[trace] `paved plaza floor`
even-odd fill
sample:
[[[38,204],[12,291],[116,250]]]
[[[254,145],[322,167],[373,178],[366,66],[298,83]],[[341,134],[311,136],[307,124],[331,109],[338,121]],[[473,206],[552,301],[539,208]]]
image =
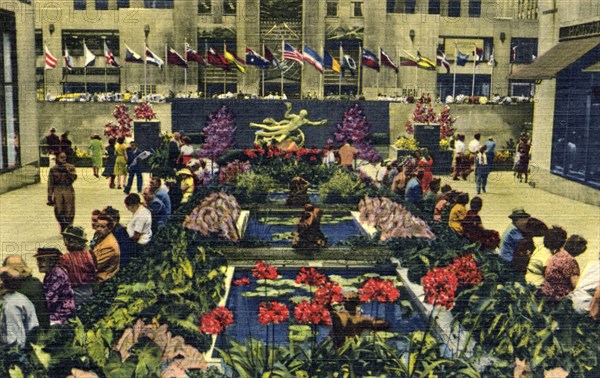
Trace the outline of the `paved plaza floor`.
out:
[[[524,207],[526,211],[550,225],[559,225],[566,229],[569,234],[580,234],[588,240],[588,251],[578,258],[581,269],[590,259],[599,259],[600,243],[600,208],[555,195],[519,182],[513,176],[512,172],[495,172],[490,176],[487,193],[481,195],[484,202],[481,215],[484,226],[502,232],[510,222],[508,216],[514,207]],[[47,168],[42,168],[42,182],[0,195],[0,256],[3,260],[8,254],[21,254],[32,268],[36,266],[33,256],[37,248],[54,246],[64,250],[58,224],[54,217],[52,207],[46,206],[47,192]],[[76,213],[74,225],[84,227],[90,239],[92,233],[90,218],[92,211],[110,205],[120,210],[122,218],[120,223],[127,224],[132,215],[124,206],[125,195],[122,190],[109,189],[107,179],[93,177],[91,168],[78,168],[79,179],[74,184],[76,195]],[[466,191],[473,197],[476,193],[475,184],[471,175],[467,181],[452,181],[448,175],[442,180],[458,190]],[[369,173],[374,172],[375,168],[370,166]],[[145,185],[149,176],[144,175]]]

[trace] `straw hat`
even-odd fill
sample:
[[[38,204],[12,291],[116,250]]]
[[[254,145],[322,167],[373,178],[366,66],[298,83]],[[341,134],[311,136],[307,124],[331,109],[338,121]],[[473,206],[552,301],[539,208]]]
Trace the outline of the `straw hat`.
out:
[[[188,168],[184,168],[180,170],[175,174],[178,176],[183,175],[187,175],[192,176],[192,172]]]
[[[85,233],[84,229],[81,227],[68,226],[62,233],[63,236],[67,236],[70,237],[84,241],[87,241],[87,236]]]

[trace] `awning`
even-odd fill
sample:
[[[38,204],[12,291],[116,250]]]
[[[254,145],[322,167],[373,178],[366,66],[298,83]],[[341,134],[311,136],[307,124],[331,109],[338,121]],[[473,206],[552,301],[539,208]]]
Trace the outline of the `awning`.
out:
[[[600,37],[572,40],[560,42],[530,64],[519,68],[509,75],[509,79],[535,80],[552,79],[561,71],[569,66],[600,44]]]

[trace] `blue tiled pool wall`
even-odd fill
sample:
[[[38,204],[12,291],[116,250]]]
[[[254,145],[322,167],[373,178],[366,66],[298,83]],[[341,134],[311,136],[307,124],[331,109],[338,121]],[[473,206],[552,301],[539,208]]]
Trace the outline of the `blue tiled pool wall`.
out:
[[[283,277],[268,286],[268,297],[263,297],[261,293],[264,286],[257,283],[249,270],[236,270],[233,281],[246,276],[250,279],[251,284],[246,286],[231,286],[226,306],[234,313],[234,324],[227,328],[225,332],[226,338],[244,342],[250,337],[265,341],[268,333],[269,344],[288,346],[289,342],[288,337],[289,325],[296,324],[293,311],[295,304],[290,301],[291,297],[302,296],[308,299],[312,298],[315,288],[310,293],[308,285],[295,285],[294,281],[299,269],[280,269],[279,273]],[[392,304],[370,303],[361,304],[361,310],[363,314],[374,318],[385,320],[390,323],[389,331],[401,335],[407,335],[416,330],[424,330],[426,325],[418,312],[404,313],[399,303]],[[385,278],[396,278],[396,273],[393,269],[387,270],[378,270],[373,268],[357,269],[318,269],[320,273],[324,274],[340,284],[346,290],[355,290],[362,286],[362,283],[371,277],[381,276]],[[259,324],[257,319],[259,303],[263,301],[276,301],[287,304],[290,311],[290,319],[282,324],[264,326]],[[330,326],[319,326],[317,339],[318,343],[330,335]],[[255,292],[262,297],[246,297],[241,294],[245,292]],[[217,347],[224,348],[224,338],[218,338]],[[360,283],[354,282],[353,277],[363,276]],[[407,295],[401,291],[401,299],[407,299]]]
[[[302,210],[297,210],[283,213],[279,212],[263,212],[251,214],[245,234],[245,238],[255,238],[268,241],[274,246],[282,247],[287,246],[291,246],[292,235],[296,230],[296,226],[299,219],[302,214]],[[360,230],[358,226],[352,218],[349,211],[342,212],[338,210],[329,211],[325,208],[321,222],[321,230],[328,240],[328,246],[334,246],[355,236],[360,234]]]

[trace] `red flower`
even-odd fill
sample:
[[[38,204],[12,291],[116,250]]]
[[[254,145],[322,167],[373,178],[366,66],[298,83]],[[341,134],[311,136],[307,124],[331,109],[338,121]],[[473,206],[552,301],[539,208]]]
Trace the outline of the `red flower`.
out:
[[[329,281],[315,291],[315,302],[321,305],[326,306],[331,306],[332,303],[341,303],[344,298],[342,294],[342,289],[337,282]]]
[[[317,159],[317,157],[313,155],[313,156],[310,157],[310,161],[316,161]]]
[[[276,267],[268,265],[261,261],[257,261],[255,267],[252,271],[253,276],[259,279],[269,279],[274,280],[278,278],[278,273]]]
[[[277,324],[281,323],[285,321],[289,318],[289,309],[283,304],[274,300],[273,302],[261,302],[259,305],[259,309],[258,322],[263,325],[267,325],[271,323]]]
[[[308,323],[313,325],[317,325],[321,324],[326,325],[331,325],[332,321],[330,312],[322,305],[315,302],[311,302],[304,300],[297,305],[294,310],[294,317],[298,322],[303,323]]]
[[[479,270],[472,254],[461,257],[457,257],[451,265],[447,267],[449,271],[455,274],[458,281],[458,286],[469,286],[473,287],[476,286],[483,281],[483,276],[480,270]]]
[[[256,152],[250,149],[245,149],[244,151],[247,157],[251,159],[255,159],[257,156]]]
[[[449,310],[453,307],[454,303],[455,295],[458,285],[458,281],[456,275],[447,268],[437,268],[430,271],[422,278],[422,283],[427,303],[432,304],[435,306],[442,306]]]
[[[399,298],[399,291],[391,280],[384,280],[377,278],[372,278],[365,282],[362,288],[358,290],[361,302],[368,302],[375,301],[384,303],[387,302],[391,303]]]
[[[216,335],[220,333],[225,330],[225,328],[232,324],[233,324],[233,315],[230,310],[222,306],[220,306],[207,313],[202,316],[200,330],[204,333]]]
[[[245,286],[250,284],[250,280],[246,277],[243,277],[239,279],[233,281],[233,285],[236,286]]]
[[[320,286],[324,284],[326,280],[325,276],[317,271],[313,266],[308,269],[302,267],[299,272],[295,280],[296,284],[307,284],[311,286]]]
[[[289,159],[294,155],[290,152],[287,152],[284,156],[285,159]]]

